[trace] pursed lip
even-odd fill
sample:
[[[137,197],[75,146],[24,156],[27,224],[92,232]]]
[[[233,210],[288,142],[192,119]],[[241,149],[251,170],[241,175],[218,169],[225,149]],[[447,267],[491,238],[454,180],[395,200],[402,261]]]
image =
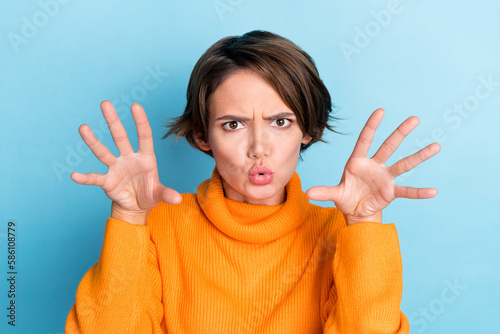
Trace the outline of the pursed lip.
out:
[[[254,166],[249,173],[249,178],[252,183],[253,184],[257,186],[262,186],[270,184],[273,180],[274,176],[274,174],[272,170],[265,166]]]
[[[260,166],[256,165],[250,170],[249,175],[252,176],[263,174],[273,174],[272,170],[268,168],[268,167],[264,165]]]

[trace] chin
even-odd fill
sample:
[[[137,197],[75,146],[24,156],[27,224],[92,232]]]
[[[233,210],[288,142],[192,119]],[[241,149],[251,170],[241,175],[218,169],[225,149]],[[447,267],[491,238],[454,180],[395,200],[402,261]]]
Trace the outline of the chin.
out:
[[[278,196],[279,198],[281,194],[281,192],[277,190],[274,186],[256,186],[259,187],[266,187],[267,189],[262,188],[260,189],[256,189],[245,194],[246,198],[250,201],[262,202],[271,201],[275,200]]]

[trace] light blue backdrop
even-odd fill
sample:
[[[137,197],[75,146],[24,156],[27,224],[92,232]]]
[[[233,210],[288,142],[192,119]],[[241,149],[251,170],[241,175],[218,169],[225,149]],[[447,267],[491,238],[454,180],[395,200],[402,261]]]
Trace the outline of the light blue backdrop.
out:
[[[87,122],[113,151],[117,152],[104,125],[99,105],[106,98],[115,103],[132,138],[136,131],[128,108],[134,100],[144,105],[152,125],[162,182],[182,192],[193,192],[201,181],[209,177],[214,164],[210,158],[190,148],[185,142],[161,141],[164,117],[179,115],[183,110],[188,79],[195,62],[208,47],[220,38],[262,28],[285,36],[306,50],[313,58],[339,110],[336,115],[347,119],[337,128],[349,135],[328,134],[328,144],[316,144],[305,155],[298,169],[304,188],[322,184],[336,185],[359,132],[372,111],[381,106],[387,110],[371,152],[406,118],[416,114],[422,121],[389,162],[411,154],[430,141],[438,141],[443,147],[438,155],[397,180],[398,184],[438,188],[438,197],[427,200],[398,199],[384,211],[384,222],[397,224],[404,268],[404,288],[401,309],[411,319],[412,333],[498,333],[500,254],[499,200],[500,86],[500,3],[495,0],[466,1],[462,0],[420,1],[401,0],[351,1],[265,1],[261,0],[179,1],[110,1],[26,0],[3,2],[0,11],[1,176],[0,181],[0,333],[62,333],[80,278],[98,259],[111,203],[100,188],[80,186],[70,181],[70,172],[106,171],[105,167],[86,149],[76,129]],[[16,298],[9,298],[7,238],[9,220],[16,224]],[[16,328],[7,324],[10,300],[16,300]]]

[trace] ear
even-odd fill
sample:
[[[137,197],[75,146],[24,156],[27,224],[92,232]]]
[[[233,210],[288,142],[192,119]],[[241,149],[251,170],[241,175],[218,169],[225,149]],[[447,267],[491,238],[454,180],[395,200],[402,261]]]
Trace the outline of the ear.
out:
[[[301,143],[305,145],[309,143],[312,139],[312,137],[306,133],[305,133],[302,139]]]
[[[195,135],[195,140],[199,148],[204,151],[210,151],[211,149],[209,142],[204,140],[203,137],[204,136],[200,133],[199,133]]]

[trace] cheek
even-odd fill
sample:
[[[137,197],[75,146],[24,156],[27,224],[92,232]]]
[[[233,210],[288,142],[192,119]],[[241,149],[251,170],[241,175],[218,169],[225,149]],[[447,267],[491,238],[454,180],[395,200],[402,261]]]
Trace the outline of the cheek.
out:
[[[296,138],[292,139],[282,147],[281,152],[280,159],[287,169],[294,170],[296,169],[300,155],[301,141],[302,136],[301,135]]]
[[[293,136],[289,136],[278,141],[276,141],[275,150],[276,153],[282,156],[286,156],[290,158],[293,157],[298,156],[300,152],[302,136],[301,134],[294,134]]]
[[[227,140],[215,140],[211,146],[215,162],[219,171],[224,178],[228,178],[234,176],[236,176],[241,169],[244,165],[245,159],[245,152],[241,142],[240,143]]]

